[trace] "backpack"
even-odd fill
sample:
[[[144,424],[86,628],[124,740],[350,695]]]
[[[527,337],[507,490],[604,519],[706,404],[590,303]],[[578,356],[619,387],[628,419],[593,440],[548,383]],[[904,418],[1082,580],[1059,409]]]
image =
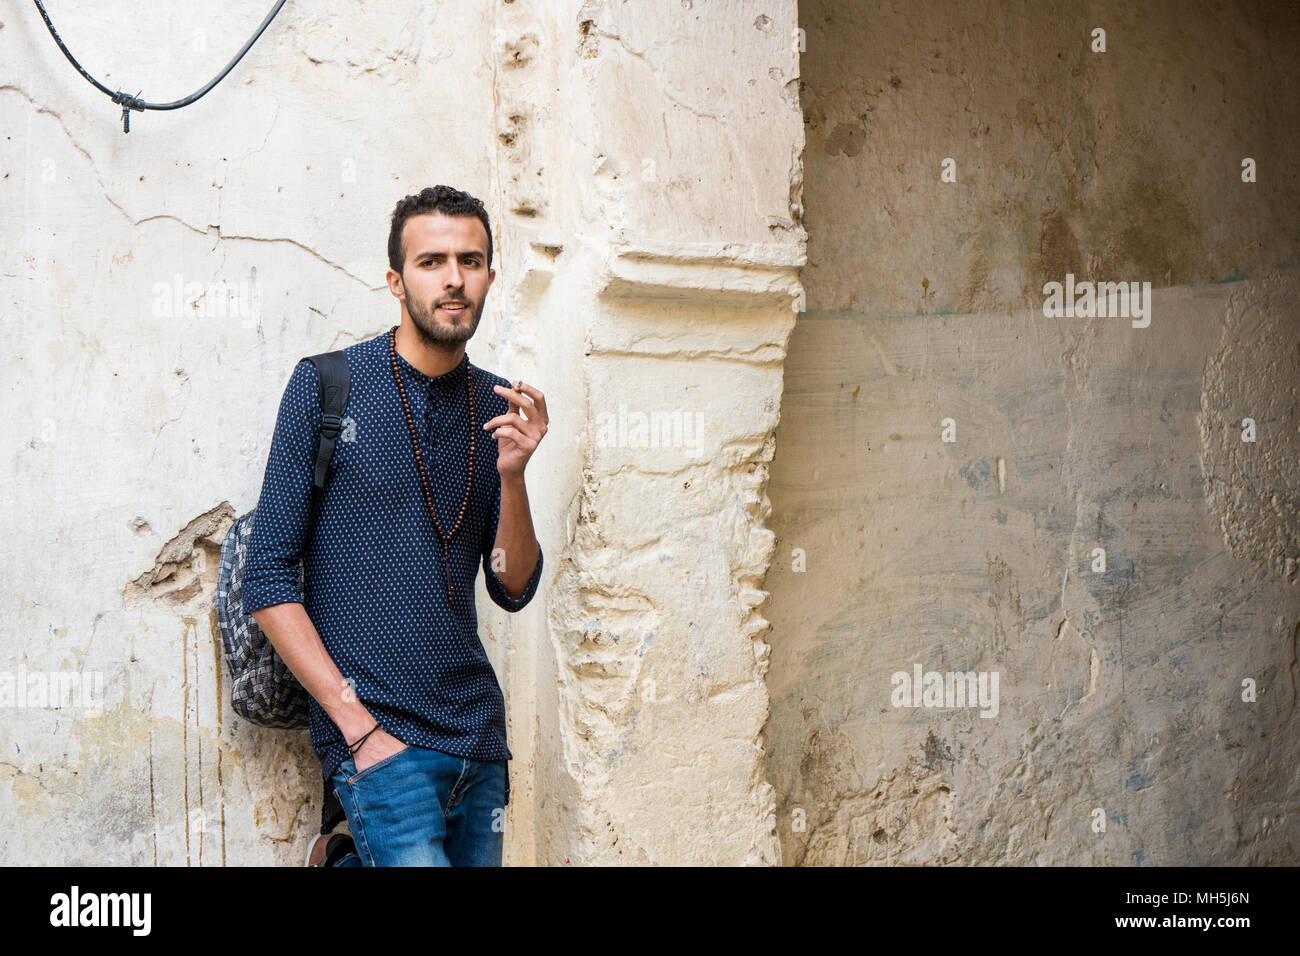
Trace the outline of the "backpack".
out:
[[[225,655],[232,679],[231,702],[235,712],[256,725],[278,728],[308,727],[308,695],[252,617],[242,609],[242,579],[257,508],[238,517],[228,531],[222,544],[217,586],[216,607]],[[348,399],[350,380],[346,357],[341,350],[304,357],[317,368],[322,416],[310,507],[313,518],[324,489],[327,469],[330,463]],[[299,565],[298,588],[304,590],[303,567]]]

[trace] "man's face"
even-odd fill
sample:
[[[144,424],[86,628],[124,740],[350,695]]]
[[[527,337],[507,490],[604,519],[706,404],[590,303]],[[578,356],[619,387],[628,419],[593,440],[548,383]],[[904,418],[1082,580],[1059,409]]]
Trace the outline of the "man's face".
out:
[[[488,290],[495,278],[495,272],[487,266],[487,234],[477,216],[451,217],[438,213],[414,215],[405,222],[402,233],[405,262],[400,276],[390,268],[387,274],[390,290],[404,302],[418,335],[428,344],[448,345],[469,340],[477,329]]]

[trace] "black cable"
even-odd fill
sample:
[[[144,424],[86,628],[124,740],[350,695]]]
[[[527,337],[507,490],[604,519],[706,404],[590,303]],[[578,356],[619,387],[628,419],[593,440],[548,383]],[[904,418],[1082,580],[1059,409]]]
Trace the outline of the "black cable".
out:
[[[68,60],[91,84],[110,97],[114,103],[123,106],[123,133],[129,133],[129,110],[171,110],[180,108],[196,101],[208,92],[228,74],[252,46],[279,12],[286,0],[279,0],[255,32],[222,71],[200,90],[183,99],[168,103],[151,103],[121,91],[111,91],[87,72],[73,56],[61,40],[40,0],[34,1],[51,35]]]

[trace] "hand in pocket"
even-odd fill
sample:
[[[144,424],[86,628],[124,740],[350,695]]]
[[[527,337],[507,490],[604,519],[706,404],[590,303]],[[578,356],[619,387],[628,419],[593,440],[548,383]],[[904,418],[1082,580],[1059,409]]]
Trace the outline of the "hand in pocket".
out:
[[[369,767],[409,747],[409,745],[388,733],[381,727],[370,734],[360,748],[353,756],[356,772],[360,773]]]

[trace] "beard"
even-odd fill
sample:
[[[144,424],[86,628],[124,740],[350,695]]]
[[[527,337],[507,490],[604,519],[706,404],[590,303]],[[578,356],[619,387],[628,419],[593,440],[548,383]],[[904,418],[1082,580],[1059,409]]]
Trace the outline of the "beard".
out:
[[[408,294],[406,303],[408,313],[411,317],[417,334],[424,344],[433,347],[443,347],[468,341],[476,331],[483,304],[473,302],[466,296],[461,296],[460,300],[466,302],[467,308],[458,316],[449,318],[454,324],[441,321],[435,316],[435,307],[433,303],[417,303]]]

